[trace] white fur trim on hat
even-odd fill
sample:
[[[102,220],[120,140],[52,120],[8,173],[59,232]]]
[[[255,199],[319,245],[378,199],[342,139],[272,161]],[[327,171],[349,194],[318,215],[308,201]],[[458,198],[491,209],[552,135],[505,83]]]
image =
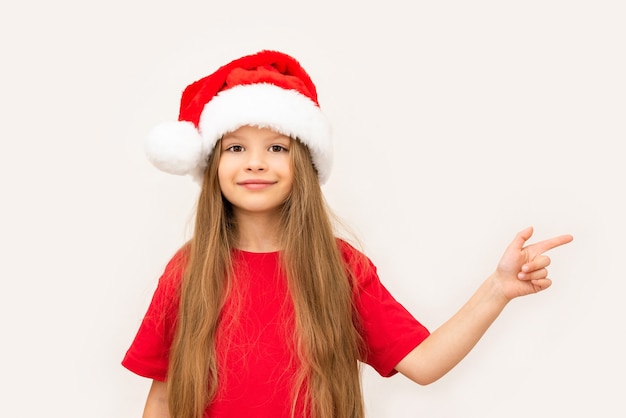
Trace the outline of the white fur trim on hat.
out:
[[[219,93],[205,105],[199,120],[199,129],[202,140],[203,161],[205,161],[219,139],[226,134],[246,125],[268,128],[287,136],[298,139],[310,148],[314,165],[318,173],[319,181],[323,184],[329,177],[332,165],[332,145],[330,124],[321,110],[312,100],[297,91],[286,89],[267,83],[239,85]]]

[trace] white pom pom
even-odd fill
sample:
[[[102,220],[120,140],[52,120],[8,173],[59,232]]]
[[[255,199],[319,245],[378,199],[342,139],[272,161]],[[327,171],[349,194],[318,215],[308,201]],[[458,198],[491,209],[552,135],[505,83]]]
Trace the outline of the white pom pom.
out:
[[[159,169],[170,174],[183,175],[193,173],[197,168],[203,164],[202,141],[200,134],[192,122],[184,121],[162,123],[153,128],[147,138],[145,145],[145,151],[148,158],[153,165]]]

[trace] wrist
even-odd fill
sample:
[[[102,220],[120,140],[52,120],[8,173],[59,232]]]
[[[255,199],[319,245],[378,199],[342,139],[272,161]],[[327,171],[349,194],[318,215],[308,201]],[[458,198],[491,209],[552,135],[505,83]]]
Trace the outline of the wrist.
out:
[[[506,293],[502,285],[504,279],[497,273],[499,272],[494,272],[486,279],[485,284],[486,290],[488,294],[490,299],[503,306],[509,303],[513,298]]]

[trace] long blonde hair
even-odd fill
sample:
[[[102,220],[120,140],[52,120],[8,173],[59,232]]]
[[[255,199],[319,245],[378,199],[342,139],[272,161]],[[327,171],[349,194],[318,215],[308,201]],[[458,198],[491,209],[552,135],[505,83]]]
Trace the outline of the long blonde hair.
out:
[[[290,151],[294,173],[293,189],[282,210],[280,238],[281,242],[281,257],[295,311],[295,330],[294,345],[294,356],[299,362],[299,371],[295,377],[291,416],[296,415],[295,406],[298,401],[311,411],[312,418],[364,418],[358,361],[362,348],[358,317],[354,308],[353,291],[354,282],[339,249],[328,209],[307,146],[293,139]],[[237,232],[231,204],[222,197],[217,177],[220,149],[219,141],[209,159],[198,203],[193,237],[188,244],[189,260],[182,280],[176,332],[170,352],[168,376],[168,397],[171,418],[201,418],[207,406],[215,396],[219,382],[216,347],[216,333],[222,308],[229,290],[232,276],[231,252]],[[306,399],[297,400],[299,393],[305,393]]]

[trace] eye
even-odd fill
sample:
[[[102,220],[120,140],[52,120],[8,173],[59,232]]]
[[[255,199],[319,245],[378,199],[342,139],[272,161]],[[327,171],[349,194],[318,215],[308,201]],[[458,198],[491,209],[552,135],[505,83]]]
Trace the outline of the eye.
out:
[[[284,152],[289,150],[285,147],[281,145],[276,144],[270,146],[269,149],[270,152]]]
[[[237,153],[241,152],[245,149],[240,145],[232,145],[228,147],[224,150],[227,151]]]

